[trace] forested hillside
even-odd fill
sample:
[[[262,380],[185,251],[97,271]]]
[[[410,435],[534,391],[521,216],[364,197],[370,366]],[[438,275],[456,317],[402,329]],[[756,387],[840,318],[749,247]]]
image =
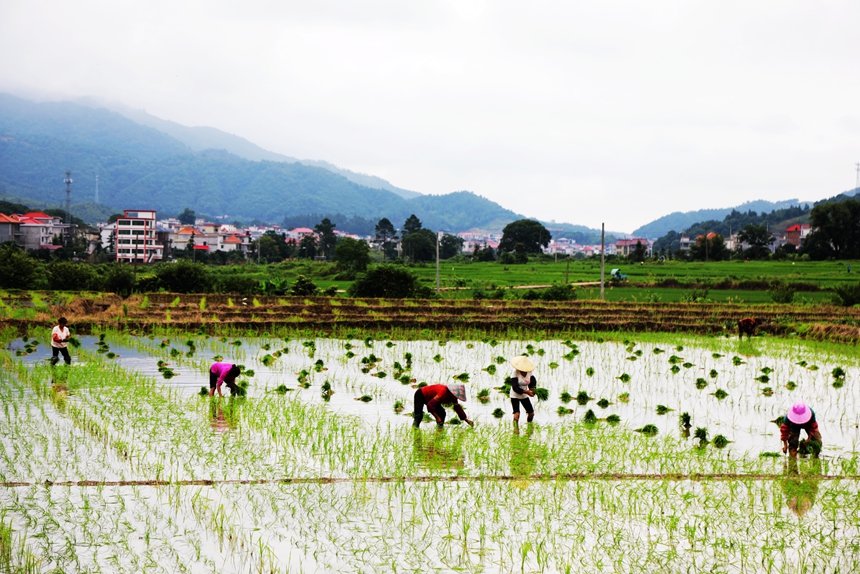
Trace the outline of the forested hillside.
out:
[[[65,198],[63,181],[65,169],[73,171],[73,204],[93,200],[97,173],[100,202],[114,210],[150,208],[172,216],[188,206],[200,214],[277,223],[287,217],[318,213],[338,213],[372,219],[383,217],[400,222],[414,212],[429,227],[454,231],[485,227],[498,228],[521,216],[471,192],[462,192],[407,200],[390,191],[362,186],[328,170],[296,163],[248,160],[223,151],[195,151],[157,129],[138,124],[114,112],[68,103],[34,103],[8,95],[0,95],[0,186],[7,196],[54,205],[61,204]]]

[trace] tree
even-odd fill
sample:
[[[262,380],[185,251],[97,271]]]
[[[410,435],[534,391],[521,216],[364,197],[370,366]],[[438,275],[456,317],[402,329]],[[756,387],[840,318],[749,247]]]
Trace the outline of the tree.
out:
[[[436,235],[433,231],[426,229],[418,229],[404,236],[401,241],[402,251],[405,257],[414,262],[429,262],[435,260],[436,249]]]
[[[365,271],[371,260],[370,253],[370,248],[366,241],[345,237],[338,242],[336,246],[334,259],[339,270],[352,274]]]
[[[750,246],[744,251],[744,257],[748,259],[762,259],[767,258],[770,254],[769,245],[776,241],[764,225],[746,225],[742,231],[738,233],[738,240]]]
[[[461,252],[464,241],[463,239],[454,235],[444,234],[440,242],[440,259],[448,259],[457,255]]]
[[[131,295],[136,285],[136,277],[133,270],[130,266],[119,263],[111,263],[105,267],[103,282],[103,289],[108,292],[112,292],[122,297],[127,297]]]
[[[838,259],[854,259],[860,257],[860,201],[852,198],[845,201],[819,204],[812,208],[810,215],[810,225],[813,230],[804,241],[801,252],[809,254],[813,259],[824,259],[830,257]]]
[[[328,218],[324,218],[321,222],[314,227],[314,229],[319,235],[319,246],[322,253],[327,259],[331,259],[334,255],[337,238],[334,232],[335,224],[331,222]]]
[[[411,214],[405,222],[403,226],[402,235],[403,240],[411,234],[416,232],[422,229],[422,225],[420,221],[416,216],[417,215]]]
[[[546,247],[551,239],[551,235],[547,229],[538,221],[526,219],[521,219],[508,224],[503,230],[503,236],[498,249],[503,252],[508,252],[515,251],[518,244],[521,245],[520,249],[527,253],[541,253],[541,247]]]
[[[81,291],[89,289],[93,283],[94,275],[90,264],[69,262],[53,262],[48,265],[49,284],[51,289],[63,291]]]
[[[696,261],[715,261],[726,260],[730,258],[731,254],[726,246],[724,239],[720,234],[711,232],[707,236],[701,235],[697,237],[695,243],[690,246],[689,259]]]
[[[299,243],[298,252],[298,257],[304,259],[312,259],[316,256],[317,250],[317,243],[316,239],[311,233],[302,237]]]
[[[644,262],[647,254],[646,248],[642,245],[641,241],[637,241],[636,245],[633,252],[629,256],[630,260],[634,262]]]
[[[476,245],[473,251],[473,259],[480,262],[491,262],[495,261],[495,253],[493,249],[488,246],[480,250],[477,245]]]
[[[397,238],[397,233],[391,222],[386,218],[381,218],[375,227],[375,236],[374,243],[378,244],[381,247],[386,258],[393,258],[394,244]]]
[[[397,298],[420,297],[425,298],[433,296],[432,289],[420,286],[416,277],[407,269],[403,267],[389,264],[374,266],[359,277],[348,289],[349,295],[353,297],[374,297]]]
[[[14,289],[32,289],[41,265],[15,244],[11,242],[6,242],[0,248],[0,287]]]
[[[195,211],[190,209],[186,207],[178,216],[177,218],[181,224],[186,225],[194,225],[196,221],[196,215]]]
[[[270,263],[278,263],[292,256],[293,254],[293,247],[286,242],[285,235],[280,235],[276,232],[272,230],[267,230],[256,242],[256,247],[259,251],[259,258],[263,261]]]

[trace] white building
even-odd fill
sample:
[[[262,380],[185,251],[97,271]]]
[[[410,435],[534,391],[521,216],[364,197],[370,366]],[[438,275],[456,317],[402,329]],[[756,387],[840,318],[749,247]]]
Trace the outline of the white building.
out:
[[[134,263],[150,263],[163,260],[163,247],[157,240],[156,211],[142,210],[124,210],[124,217],[116,219],[116,260]]]

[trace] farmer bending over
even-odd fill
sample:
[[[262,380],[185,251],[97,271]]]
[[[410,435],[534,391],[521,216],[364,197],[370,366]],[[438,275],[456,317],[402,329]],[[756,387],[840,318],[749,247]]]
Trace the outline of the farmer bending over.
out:
[[[444,407],[453,405],[454,410],[460,419],[473,427],[473,421],[469,419],[458,401],[466,402],[466,394],[465,385],[461,384],[436,384],[422,387],[417,389],[414,396],[414,416],[413,427],[418,428],[423,419],[423,412],[425,404],[429,413],[435,418],[437,425],[441,428],[445,422],[446,414]]]
[[[803,441],[803,445],[808,445],[816,458],[821,449],[822,441],[814,411],[802,402],[796,402],[788,411],[780,428],[783,445],[782,452],[784,453],[788,451],[791,458],[796,458],[799,444],[800,431],[804,430],[807,435],[807,439]]]
[[[213,396],[216,388],[219,396],[224,397],[220,386],[225,383],[231,389],[231,393],[236,394],[235,387],[236,389],[235,381],[241,372],[238,365],[227,363],[216,362],[210,367],[209,392],[209,397]]]
[[[62,354],[65,364],[71,365],[71,358],[67,348],[68,342],[71,337],[69,329],[67,327],[67,319],[64,317],[60,317],[56,326],[52,329],[51,340],[52,353],[51,364],[53,366],[59,362],[58,354]]]
[[[535,389],[537,384],[536,379],[532,374],[535,368],[533,363],[526,355],[522,355],[513,358],[510,362],[515,370],[513,376],[505,382],[511,387],[510,396],[513,414],[513,419],[518,422],[520,417],[520,405],[523,406],[527,414],[527,421],[532,423],[534,416],[534,410],[529,397],[535,397]]]

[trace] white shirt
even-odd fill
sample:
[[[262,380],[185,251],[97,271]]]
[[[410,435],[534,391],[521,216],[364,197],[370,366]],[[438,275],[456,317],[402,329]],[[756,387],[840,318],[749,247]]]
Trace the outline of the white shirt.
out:
[[[528,390],[531,379],[531,372],[527,373],[524,379],[520,377],[518,372],[515,372],[514,377],[517,381],[511,386],[510,398],[521,399],[526,399],[530,397],[523,392],[522,391]]]
[[[68,343],[64,341],[62,342],[57,342],[54,338],[55,334],[59,339],[65,339],[70,336],[70,332],[67,327],[63,328],[57,325],[52,329],[51,338],[51,343],[52,347],[61,348],[66,348]]]

